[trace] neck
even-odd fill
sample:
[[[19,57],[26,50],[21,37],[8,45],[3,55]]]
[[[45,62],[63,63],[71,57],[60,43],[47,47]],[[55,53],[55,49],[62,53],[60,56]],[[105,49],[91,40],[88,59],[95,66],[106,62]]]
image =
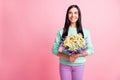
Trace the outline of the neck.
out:
[[[70,26],[72,27],[76,27],[76,23],[71,23]]]

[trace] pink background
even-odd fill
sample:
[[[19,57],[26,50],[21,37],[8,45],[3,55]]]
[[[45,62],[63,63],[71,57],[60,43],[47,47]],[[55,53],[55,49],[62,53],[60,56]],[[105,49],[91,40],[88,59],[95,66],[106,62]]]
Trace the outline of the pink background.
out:
[[[77,4],[81,9],[82,15],[82,22],[83,26],[90,30],[92,42],[95,49],[94,55],[92,56],[87,57],[87,61],[85,65],[84,80],[120,80],[120,25],[120,0],[66,0],[0,0],[0,80],[60,80],[58,66],[59,63],[58,58],[51,53],[51,48],[55,38],[58,29],[63,27],[64,24],[66,11],[69,5],[73,4]]]

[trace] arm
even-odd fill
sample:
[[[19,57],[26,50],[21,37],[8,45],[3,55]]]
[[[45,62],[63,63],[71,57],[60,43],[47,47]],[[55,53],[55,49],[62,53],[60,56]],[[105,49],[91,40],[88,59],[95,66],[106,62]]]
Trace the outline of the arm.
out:
[[[85,50],[85,52],[81,54],[77,53],[79,54],[76,54],[70,55],[75,58],[75,59],[79,57],[83,57],[88,56],[88,54]]]
[[[60,52],[58,52],[57,56],[64,59],[71,61],[69,62],[74,62],[76,58],[73,56],[66,55]]]
[[[81,54],[77,54],[78,57],[83,57],[88,56],[88,54],[85,50],[85,52]]]
[[[93,55],[94,51],[94,50],[91,39],[89,31],[86,31],[86,44],[87,48],[86,53],[89,55]]]
[[[52,53],[56,55],[58,54],[59,46],[60,48],[61,38],[62,38],[60,34],[60,29],[57,33],[57,34],[52,47]]]
[[[62,53],[63,52],[58,52],[57,56],[64,59],[69,60],[69,56]]]

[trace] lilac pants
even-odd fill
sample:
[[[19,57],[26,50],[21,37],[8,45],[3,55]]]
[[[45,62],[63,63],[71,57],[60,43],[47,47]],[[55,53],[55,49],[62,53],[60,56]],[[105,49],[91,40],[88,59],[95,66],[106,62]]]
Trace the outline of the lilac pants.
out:
[[[75,66],[71,66],[60,63],[60,68],[59,66],[60,72],[60,76],[61,80],[82,80],[83,77],[84,65]]]

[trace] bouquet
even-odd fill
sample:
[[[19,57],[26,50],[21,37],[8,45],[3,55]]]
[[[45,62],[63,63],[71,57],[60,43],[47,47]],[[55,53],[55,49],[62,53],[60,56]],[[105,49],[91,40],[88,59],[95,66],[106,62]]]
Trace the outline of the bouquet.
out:
[[[82,36],[82,34],[78,33],[80,34],[71,34],[67,36],[66,37],[62,42],[62,46],[63,50],[67,52],[68,55],[79,53],[83,53],[86,49],[86,44],[85,40]]]

